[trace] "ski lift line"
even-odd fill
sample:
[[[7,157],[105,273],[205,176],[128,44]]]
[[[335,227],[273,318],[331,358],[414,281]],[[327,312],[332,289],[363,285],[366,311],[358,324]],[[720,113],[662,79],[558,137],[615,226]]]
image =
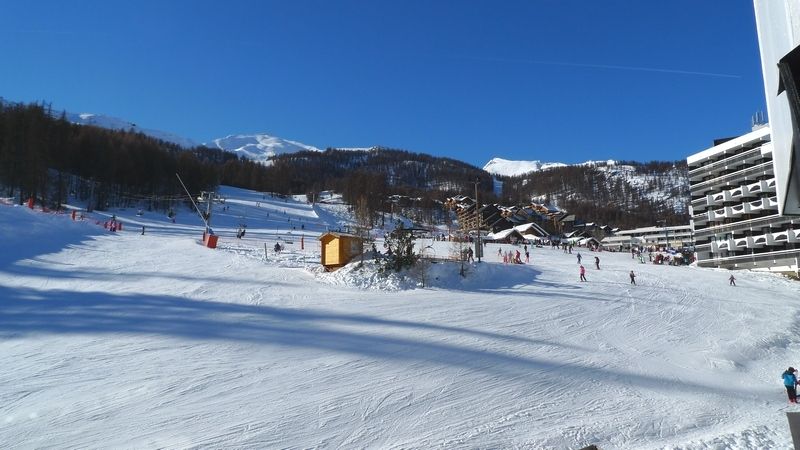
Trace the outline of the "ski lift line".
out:
[[[186,193],[199,215],[204,224],[206,229],[208,230],[209,226],[207,221],[200,210],[199,209],[193,198],[186,187],[179,175],[176,172],[176,177],[177,177],[181,185],[184,189]]]

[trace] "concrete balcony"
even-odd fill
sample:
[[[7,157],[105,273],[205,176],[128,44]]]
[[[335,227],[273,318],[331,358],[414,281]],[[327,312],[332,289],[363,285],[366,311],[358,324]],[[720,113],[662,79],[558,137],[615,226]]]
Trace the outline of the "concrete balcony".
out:
[[[707,224],[708,220],[707,218],[707,214],[704,213],[704,214],[696,216],[691,219],[693,222],[695,227],[703,227]]]
[[[765,208],[763,209],[774,210],[778,211],[778,204],[777,197],[771,197],[763,200],[765,200]]]
[[[762,182],[761,181],[757,181],[757,182],[745,185],[744,187],[747,191],[749,195],[757,195],[761,193],[763,188]]]
[[[723,202],[729,202],[734,201],[737,199],[733,198],[732,192],[729,190],[725,190],[723,191],[722,192]]]
[[[701,197],[691,201],[690,205],[696,208],[705,208],[706,205],[707,207],[707,196],[702,196],[704,197]]]
[[[786,230],[780,232],[770,233],[770,239],[768,239],[768,245],[779,246],[789,243],[793,244],[800,242],[800,231],[796,230]]]
[[[766,246],[768,241],[767,234],[764,235],[753,236],[747,237],[748,243],[747,248],[760,248]]]
[[[749,203],[744,203],[730,207],[732,217],[738,217],[744,214],[751,214],[752,212],[751,208]]]
[[[761,199],[749,203],[750,207],[752,213],[757,213],[761,211],[766,209],[765,204],[767,199]]]
[[[768,192],[772,193],[776,192],[776,182],[775,178],[771,178],[773,179],[765,180],[761,180],[760,183],[762,183],[762,192]]]
[[[709,215],[709,220],[721,220],[727,218],[732,217],[731,207],[725,207],[720,209],[709,211],[713,214],[713,218]]]
[[[728,239],[726,240],[719,240],[711,242],[711,248],[713,253],[716,253],[720,251],[734,251],[738,248],[734,239]]]

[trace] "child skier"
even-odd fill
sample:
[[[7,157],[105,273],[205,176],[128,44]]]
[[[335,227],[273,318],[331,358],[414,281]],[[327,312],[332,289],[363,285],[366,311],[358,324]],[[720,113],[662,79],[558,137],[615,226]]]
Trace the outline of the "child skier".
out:
[[[783,378],[785,388],[786,388],[790,404],[791,403],[797,403],[796,392],[797,379],[795,373],[795,369],[790,366],[782,375],[782,380]]]

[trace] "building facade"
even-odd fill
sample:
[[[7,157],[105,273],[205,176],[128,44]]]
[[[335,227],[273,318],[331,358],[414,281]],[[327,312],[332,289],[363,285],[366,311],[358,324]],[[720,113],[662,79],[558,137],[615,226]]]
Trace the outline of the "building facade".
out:
[[[660,249],[666,249],[670,248],[679,249],[691,247],[693,242],[691,226],[684,225],[680,226],[673,226],[647,227],[625,230],[616,230],[613,235],[605,237],[601,243],[604,249],[609,250],[618,251],[629,250],[633,247],[638,248],[654,247]]]
[[[787,272],[797,272],[800,255],[800,217],[781,215],[776,189],[776,179],[773,157],[773,144],[770,139],[770,127],[761,125],[745,135],[719,143],[712,147],[688,157],[691,198],[690,208],[691,226],[694,237],[697,265],[705,267],[717,267],[733,269],[757,269]]]

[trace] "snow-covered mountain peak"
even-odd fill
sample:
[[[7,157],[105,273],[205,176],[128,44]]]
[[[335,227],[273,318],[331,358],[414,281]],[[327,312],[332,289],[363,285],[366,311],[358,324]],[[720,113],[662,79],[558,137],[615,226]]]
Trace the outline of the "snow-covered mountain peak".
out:
[[[276,155],[296,152],[301,151],[322,151],[319,149],[310,145],[265,134],[254,134],[252,135],[230,135],[223,138],[214,139],[212,146],[225,151],[236,153],[248,159],[261,162],[265,162]]]

